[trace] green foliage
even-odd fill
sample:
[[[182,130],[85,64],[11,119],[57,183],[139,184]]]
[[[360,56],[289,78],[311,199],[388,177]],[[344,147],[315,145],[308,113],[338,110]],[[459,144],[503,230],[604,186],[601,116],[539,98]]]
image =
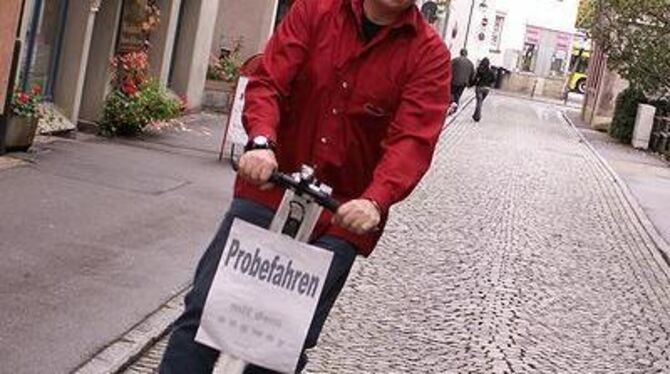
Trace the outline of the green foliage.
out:
[[[662,96],[670,94],[670,25],[670,0],[587,0],[592,11],[591,15],[585,17],[585,23],[590,29],[590,34],[600,47],[607,53],[609,66],[624,78],[651,95]],[[588,15],[587,11],[583,12]]]
[[[670,117],[670,99],[662,99],[658,100],[655,100],[650,102],[649,104],[652,105],[657,108],[657,112],[656,114],[657,116],[666,117]]]
[[[142,132],[151,124],[172,119],[180,114],[181,103],[179,99],[174,97],[155,80],[150,80],[135,93],[130,96],[119,89],[112,90],[106,100],[100,125],[101,134],[105,136],[113,136],[117,135],[128,136],[136,135]]]
[[[576,27],[580,29],[591,30],[593,26],[593,23],[595,14],[596,0],[580,0],[576,25]]]
[[[619,94],[616,101],[616,107],[612,123],[609,129],[610,135],[623,142],[630,143],[635,125],[635,121],[639,104],[647,102],[647,99],[642,91],[634,87],[630,87]]]
[[[138,95],[141,103],[150,116],[153,121],[159,121],[172,119],[179,115],[181,110],[181,102],[173,96],[156,81],[152,80]]]

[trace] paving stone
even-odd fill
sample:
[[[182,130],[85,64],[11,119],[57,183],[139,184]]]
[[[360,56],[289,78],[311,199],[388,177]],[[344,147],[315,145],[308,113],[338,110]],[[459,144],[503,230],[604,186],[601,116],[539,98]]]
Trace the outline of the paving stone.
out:
[[[386,233],[372,257],[358,260],[347,284],[324,329],[318,348],[311,352],[308,373],[670,373],[670,283],[668,265],[661,260],[653,241],[635,220],[635,215],[610,174],[564,121],[553,106],[493,95],[485,107],[483,122],[475,124],[466,116],[446,129],[430,171],[409,199],[394,208]],[[137,365],[160,356],[165,340],[152,349]]]

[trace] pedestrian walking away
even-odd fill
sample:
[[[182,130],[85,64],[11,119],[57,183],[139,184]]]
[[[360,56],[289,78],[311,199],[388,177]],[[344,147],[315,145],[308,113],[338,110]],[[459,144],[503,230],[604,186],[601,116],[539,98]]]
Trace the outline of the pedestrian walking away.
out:
[[[472,117],[475,122],[479,122],[481,119],[481,114],[484,101],[489,94],[490,89],[495,82],[495,76],[490,66],[490,62],[488,58],[484,58],[479,64],[474,78],[471,85],[475,86],[476,100],[476,107]]]
[[[335,214],[325,211],[318,220],[310,243],[333,252],[333,259],[304,346],[305,350],[314,347],[331,308],[345,283],[351,267],[357,255],[368,257],[382,234],[391,206],[407,197],[429,168],[450,102],[451,67],[449,51],[435,31],[424,20],[413,0],[296,0],[267,45],[258,68],[250,77],[246,93],[243,120],[250,141],[240,159],[234,199],[217,233],[198,264],[192,289],[185,298],[185,310],[175,323],[160,368],[162,374],[188,374],[211,373],[219,356],[219,352],[194,341],[208,293],[233,221],[236,217],[267,229],[284,192],[267,182],[275,170],[294,172],[304,164],[312,166],[318,179],[333,188],[333,197],[343,203]],[[272,371],[250,364],[245,373],[272,373]],[[308,360],[304,350],[296,372],[301,372]]]
[[[466,87],[470,85],[475,75],[475,68],[473,63],[469,60],[467,48],[460,51],[460,56],[452,60],[451,67],[452,65],[452,82],[451,86],[452,102],[456,108],[459,105],[461,97]]]

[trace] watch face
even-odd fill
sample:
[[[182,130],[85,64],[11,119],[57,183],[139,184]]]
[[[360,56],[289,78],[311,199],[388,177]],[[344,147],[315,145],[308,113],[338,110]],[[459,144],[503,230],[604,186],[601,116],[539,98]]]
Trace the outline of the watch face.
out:
[[[266,137],[262,136],[258,136],[253,139],[253,142],[256,147],[257,146],[262,147],[267,145],[268,144],[268,140]]]

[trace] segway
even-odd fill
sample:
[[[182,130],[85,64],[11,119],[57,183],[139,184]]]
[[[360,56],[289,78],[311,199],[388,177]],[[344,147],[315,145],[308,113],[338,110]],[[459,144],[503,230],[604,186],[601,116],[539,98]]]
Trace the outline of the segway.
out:
[[[269,182],[286,190],[280,205],[275,214],[268,231],[289,237],[298,242],[307,243],[311,238],[313,231],[324,208],[336,213],[340,205],[338,201],[331,197],[332,189],[316,179],[314,169],[308,166],[302,166],[300,171],[289,175],[278,172],[273,172]],[[222,348],[222,354],[217,371],[227,374],[242,374],[249,363],[240,358],[227,353]],[[258,361],[251,363],[263,366]],[[233,167],[237,170],[237,165],[233,161]],[[315,299],[319,300],[320,290]],[[226,256],[222,256],[222,263]]]

